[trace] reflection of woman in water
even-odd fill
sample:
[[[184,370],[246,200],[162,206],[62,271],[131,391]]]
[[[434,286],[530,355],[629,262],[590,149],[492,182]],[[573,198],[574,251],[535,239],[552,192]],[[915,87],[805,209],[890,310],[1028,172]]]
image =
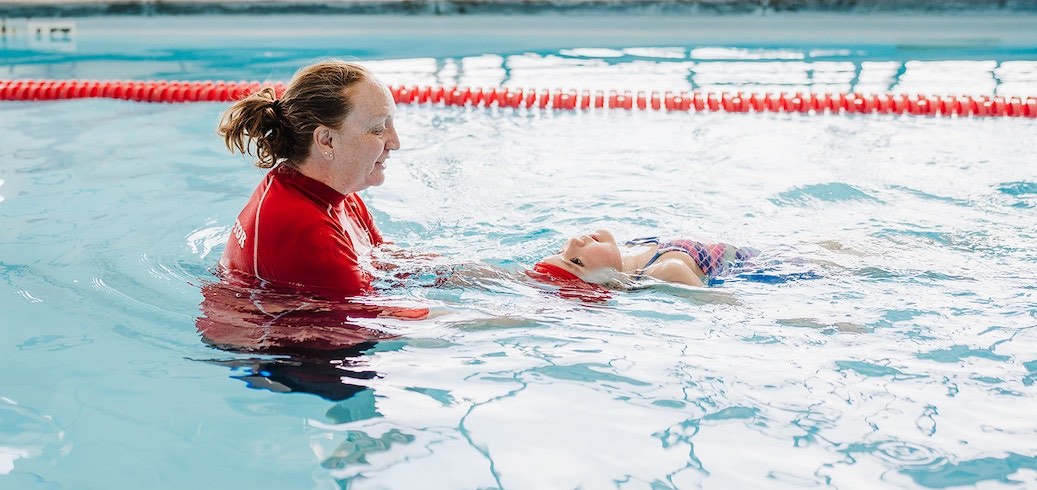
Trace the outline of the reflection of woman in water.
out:
[[[308,393],[336,402],[348,399],[369,388],[350,380],[365,380],[375,378],[377,373],[365,368],[361,358],[366,350],[375,346],[374,342],[359,343],[350,348],[329,352],[309,352],[299,351],[289,356],[242,358],[208,361],[212,363],[232,368],[237,372],[233,378],[245,381],[250,388],[282,393]]]

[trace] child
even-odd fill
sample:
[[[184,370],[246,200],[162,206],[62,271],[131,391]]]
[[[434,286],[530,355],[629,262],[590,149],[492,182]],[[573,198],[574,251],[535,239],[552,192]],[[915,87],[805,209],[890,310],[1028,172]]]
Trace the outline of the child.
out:
[[[722,243],[709,244],[686,239],[678,239],[665,241],[654,238],[639,239],[628,242],[621,248],[608,230],[601,229],[586,235],[569,239],[558,254],[547,257],[536,264],[530,275],[535,278],[551,282],[570,283],[580,282],[611,287],[624,287],[638,277],[649,277],[660,281],[701,287],[707,285],[709,280],[725,273],[731,268],[758,255],[758,251],[748,247],[741,248]]]

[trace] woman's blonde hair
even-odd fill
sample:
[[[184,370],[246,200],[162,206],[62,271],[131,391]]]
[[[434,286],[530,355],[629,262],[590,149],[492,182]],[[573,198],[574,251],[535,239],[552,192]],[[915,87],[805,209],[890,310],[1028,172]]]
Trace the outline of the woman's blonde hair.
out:
[[[274,87],[267,86],[237,102],[224,112],[217,132],[224,140],[229,150],[257,157],[255,165],[262,168],[270,168],[276,165],[298,166],[307,157],[313,131],[320,125],[338,128],[351,111],[354,105],[348,96],[349,88],[371,76],[369,71],[357,64],[336,60],[319,62],[302,68],[295,75],[282,96],[278,100]]]

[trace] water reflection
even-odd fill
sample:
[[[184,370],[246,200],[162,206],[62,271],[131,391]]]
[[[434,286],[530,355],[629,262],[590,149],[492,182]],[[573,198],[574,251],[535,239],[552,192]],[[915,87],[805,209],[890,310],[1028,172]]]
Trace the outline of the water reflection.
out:
[[[294,293],[258,289],[235,283],[226,281],[203,285],[202,289],[203,299],[201,306],[202,315],[197,318],[196,325],[205,342],[215,347],[228,351],[273,354],[288,354],[343,351],[364,343],[393,337],[391,333],[379,330],[361,321],[379,317],[384,311],[380,304],[359,300],[350,302],[329,300],[303,296]]]
[[[375,343],[363,343],[344,351],[315,353],[311,355],[297,354],[280,357],[257,357],[207,360],[207,362],[231,368],[234,373],[231,377],[245,382],[249,388],[265,390],[280,393],[305,393],[319,396],[327,400],[337,402],[349,399],[370,388],[359,384],[350,383],[350,380],[368,380],[379,376],[375,371],[367,369],[364,362],[361,358],[367,349],[373,347]],[[354,420],[356,417],[351,416],[341,422]]]
[[[378,377],[378,373],[368,368],[363,356],[381,340],[392,338],[394,334],[370,322],[382,315],[407,309],[378,304],[374,301],[333,301],[286,292],[257,289],[225,280],[204,285],[200,316],[195,321],[203,342],[223,351],[248,356],[206,360],[211,363],[232,368],[232,378],[245,382],[249,388],[282,393],[307,393],[337,403],[325,415],[337,424],[380,416],[375,409],[373,391],[362,382]]]

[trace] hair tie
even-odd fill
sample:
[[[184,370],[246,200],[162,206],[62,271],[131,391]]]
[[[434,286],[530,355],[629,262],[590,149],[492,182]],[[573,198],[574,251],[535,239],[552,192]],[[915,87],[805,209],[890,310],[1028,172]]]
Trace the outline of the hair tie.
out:
[[[282,101],[279,99],[274,99],[270,105],[270,106],[274,112],[279,118],[283,116],[282,107]]]

